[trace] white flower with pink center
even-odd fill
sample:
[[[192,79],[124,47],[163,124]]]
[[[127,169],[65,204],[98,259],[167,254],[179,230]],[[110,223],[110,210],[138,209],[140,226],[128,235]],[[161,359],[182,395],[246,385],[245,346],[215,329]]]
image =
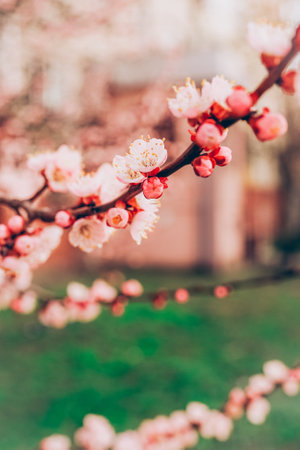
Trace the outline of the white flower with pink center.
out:
[[[95,217],[90,218],[82,218],[76,221],[73,226],[69,234],[69,241],[73,247],[79,247],[83,251],[88,253],[91,252],[97,248],[101,248],[104,242],[106,242],[108,238],[107,227],[106,225]]]
[[[150,138],[145,139],[141,138],[134,141],[130,146],[129,154],[132,158],[133,169],[140,171],[142,173],[148,173],[158,168],[164,164],[167,158],[167,151],[164,145],[164,140],[154,138],[150,139]]]
[[[77,430],[75,434],[75,442],[85,450],[93,450],[100,449],[104,450],[112,447],[115,437],[115,432],[113,428],[109,422],[105,417],[93,414],[89,414],[84,417],[83,423],[83,427]]]
[[[47,164],[45,170],[45,175],[47,179],[50,189],[55,192],[66,192],[68,189],[68,184],[74,179],[81,173],[81,154],[77,151],[71,149],[65,145],[62,145],[57,151],[52,154],[52,158]]]
[[[145,176],[138,170],[133,168],[134,163],[134,159],[128,155],[124,157],[122,156],[116,155],[113,160],[113,165],[117,179],[122,182],[126,184],[135,183],[139,183],[145,179]]]
[[[64,435],[56,434],[55,434],[43,439],[40,443],[39,448],[41,450],[70,450],[72,445],[71,442],[70,438]]]
[[[170,110],[174,116],[179,118],[181,117],[192,118],[197,117],[202,110],[201,107],[201,100],[199,91],[196,87],[194,82],[187,78],[185,86],[175,87],[174,88],[176,94],[176,98],[168,99],[168,105]]]
[[[39,320],[44,326],[56,328],[60,329],[65,327],[69,320],[69,315],[67,309],[63,306],[61,302],[57,300],[51,300],[46,306],[45,308],[39,311]]]
[[[290,28],[284,27],[277,25],[276,26],[268,23],[259,23],[251,22],[248,24],[247,37],[248,41],[251,47],[257,51],[261,54],[282,57],[287,54],[291,47],[291,41],[293,34],[293,30]]]

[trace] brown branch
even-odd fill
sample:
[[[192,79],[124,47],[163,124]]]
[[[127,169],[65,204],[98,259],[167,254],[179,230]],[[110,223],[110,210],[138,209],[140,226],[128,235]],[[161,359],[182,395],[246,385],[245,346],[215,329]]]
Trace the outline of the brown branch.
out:
[[[292,45],[291,49],[278,65],[271,69],[266,77],[252,93],[253,103],[254,105],[259,98],[279,80],[283,71],[295,56],[299,50],[296,40],[296,37],[299,32],[298,27],[296,33],[292,41]],[[103,213],[114,207],[117,201],[122,201],[126,202],[138,194],[142,192],[142,183],[129,186],[120,196],[109,202],[101,205],[93,206],[79,207],[72,209],[72,213],[76,219],[98,214]],[[168,177],[190,163],[200,154],[201,150],[197,145],[193,143],[176,159],[165,166],[157,175],[160,177]],[[4,204],[16,210],[21,207],[27,212],[29,221],[37,219],[47,222],[54,222],[55,218],[55,213],[46,208],[39,209],[28,205],[27,201],[22,202],[14,200],[0,199],[0,203]],[[228,128],[240,120],[248,121],[250,116],[254,113],[243,117],[225,119],[219,123],[225,128]]]

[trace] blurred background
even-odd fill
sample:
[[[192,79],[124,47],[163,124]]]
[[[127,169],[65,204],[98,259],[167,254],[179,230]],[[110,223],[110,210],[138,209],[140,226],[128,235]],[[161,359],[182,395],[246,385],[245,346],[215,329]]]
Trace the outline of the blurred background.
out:
[[[172,95],[172,84],[182,84],[188,75],[198,83],[219,73],[253,90],[265,74],[258,56],[246,43],[246,26],[251,19],[284,22],[294,27],[300,20],[300,0],[0,0],[0,194],[24,199],[37,189],[36,181],[26,169],[26,157],[31,152],[54,149],[65,143],[82,150],[86,168],[91,171],[115,155],[125,153],[131,141],[144,134],[165,139],[171,160],[190,144],[186,122],[172,117],[168,110],[166,98]],[[233,295],[232,301],[221,305],[218,301],[194,299],[190,306],[171,306],[159,313],[146,306],[134,307],[122,318],[101,317],[93,324],[75,324],[62,331],[44,329],[32,318],[14,317],[11,312],[2,312],[0,320],[1,347],[0,388],[0,449],[34,449],[39,438],[52,432],[72,432],[87,412],[105,414],[118,429],[137,426],[142,419],[183,407],[194,398],[218,407],[237,380],[260,370],[263,361],[277,357],[292,365],[299,356],[299,314],[299,284],[290,281],[280,289],[273,287]],[[126,231],[118,233],[100,251],[88,256],[70,246],[66,239],[37,276],[40,282],[59,293],[65,281],[81,276],[82,281],[92,280],[92,275],[111,277],[110,271],[121,267],[125,274],[142,280],[146,288],[183,286],[201,281],[203,269],[214,270],[205,280],[216,280],[216,271],[245,276],[262,271],[263,267],[295,262],[300,248],[300,199],[299,106],[295,99],[285,96],[275,87],[263,97],[260,105],[285,114],[289,122],[289,133],[274,143],[261,144],[254,138],[246,124],[238,124],[231,129],[226,144],[233,149],[233,162],[206,180],[197,179],[189,166],[171,177],[162,201],[160,220],[153,233],[138,248]],[[299,401],[277,396],[274,416],[259,430],[245,422],[238,426],[235,438],[227,444],[203,441],[199,447],[235,449],[299,449]],[[53,206],[65,203],[64,195],[46,198]],[[6,211],[0,210],[2,221]]]

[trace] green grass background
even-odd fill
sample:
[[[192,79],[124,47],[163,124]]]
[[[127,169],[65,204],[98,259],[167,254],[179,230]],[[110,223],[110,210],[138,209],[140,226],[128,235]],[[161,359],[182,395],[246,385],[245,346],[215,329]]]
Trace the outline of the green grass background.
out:
[[[35,315],[20,316],[6,310],[0,313],[0,450],[31,450],[36,448],[40,439],[50,434],[59,432],[72,435],[86,413],[104,414],[119,431],[137,427],[142,420],[184,408],[187,403],[195,399],[204,402],[211,407],[221,407],[229,390],[236,385],[245,385],[248,376],[260,371],[264,361],[278,357],[290,366],[300,361],[300,356],[300,281],[292,280],[278,285],[235,292],[230,297],[220,300],[209,297],[193,297],[187,305],[168,304],[165,310],[157,311],[147,304],[129,306],[124,316],[119,318],[112,317],[108,310],[104,311],[97,320],[89,324],[72,324],[62,330],[46,329],[37,322]],[[278,391],[271,397],[272,411],[265,424],[261,426],[253,426],[244,419],[237,422],[231,439],[226,443],[201,439],[197,448],[233,450],[252,449],[270,449],[295,450],[300,448],[300,396],[290,398]],[[162,273],[144,272],[138,275],[147,290],[163,287],[189,286],[207,279],[192,273]],[[63,291],[59,284],[56,291]]]

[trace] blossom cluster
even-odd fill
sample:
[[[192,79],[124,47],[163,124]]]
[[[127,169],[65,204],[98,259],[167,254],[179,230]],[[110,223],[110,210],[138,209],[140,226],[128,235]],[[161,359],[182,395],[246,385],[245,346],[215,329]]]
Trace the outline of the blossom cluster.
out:
[[[0,224],[0,250],[1,254],[0,263],[0,286],[1,292],[0,305],[0,309],[11,307],[18,312],[28,313],[34,310],[36,303],[36,295],[30,288],[32,280],[33,270],[45,262],[60,243],[62,234],[62,230],[55,225],[50,225],[43,228],[32,225],[25,230],[25,222],[21,215],[15,215],[10,217],[7,224]]]
[[[122,229],[130,225],[130,232],[133,239],[140,245],[142,238],[146,237],[148,231],[152,230],[157,218],[157,212],[159,204],[156,199],[162,194],[161,189],[166,188],[166,180],[148,176],[158,171],[161,164],[165,162],[167,155],[163,140],[155,139],[139,139],[130,144],[130,155],[125,157],[116,156],[114,160],[114,167],[108,163],[102,164],[94,173],[85,173],[82,169],[82,162],[80,153],[64,145],[55,152],[46,152],[31,156],[28,162],[29,168],[42,175],[48,188],[54,192],[67,192],[76,197],[76,207],[79,209],[86,206],[95,207],[111,201],[122,194],[127,186],[144,180],[144,194],[137,195],[126,202],[120,201],[103,214],[92,214],[86,217],[76,218],[71,210],[61,210],[56,213],[55,220],[56,224],[62,228],[71,228],[69,235],[69,240],[72,245],[86,252],[99,248],[107,241],[116,229]]]
[[[286,395],[293,396],[299,393],[300,373],[300,367],[294,368],[289,368],[282,362],[278,360],[273,360],[265,363],[263,367],[263,374],[258,374],[250,377],[247,385],[244,389],[240,388],[235,388],[231,390],[224,407],[219,410],[211,409],[202,402],[190,402],[184,410],[175,411],[169,416],[160,415],[153,419],[143,421],[137,430],[130,430],[117,434],[109,421],[104,416],[89,414],[84,417],[83,426],[75,432],[74,440],[77,447],[86,450],[92,449],[115,450],[179,450],[196,446],[200,437],[207,439],[215,439],[222,442],[229,439],[233,430],[233,421],[242,417],[245,413],[249,422],[255,425],[259,425],[264,423],[271,409],[270,402],[266,397],[276,389],[281,388]],[[40,450],[52,450],[57,447],[61,450],[70,450],[72,444],[70,438],[64,435],[52,435],[40,441]]]
[[[66,297],[62,299],[54,299],[47,301],[39,311],[38,316],[40,321],[44,326],[56,328],[63,328],[69,323],[76,321],[81,322],[89,322],[97,318],[101,312],[103,306],[109,306],[113,315],[118,316],[123,315],[126,303],[131,298],[136,297],[141,295],[143,291],[142,285],[136,280],[132,279],[124,281],[121,285],[119,290],[114,286],[100,278],[95,280],[90,288],[79,282],[72,282],[68,284]]]

